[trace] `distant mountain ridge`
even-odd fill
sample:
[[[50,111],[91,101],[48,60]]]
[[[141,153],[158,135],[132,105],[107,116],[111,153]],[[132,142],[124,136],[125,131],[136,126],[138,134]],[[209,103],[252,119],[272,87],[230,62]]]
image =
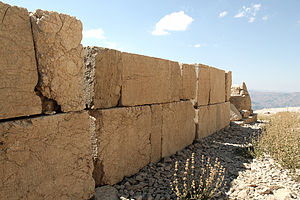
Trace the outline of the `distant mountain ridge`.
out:
[[[252,104],[252,108],[253,110],[257,110],[265,108],[270,108],[289,107],[299,107],[300,105],[300,92],[289,93],[275,92],[267,92],[252,90],[249,91],[251,98]]]

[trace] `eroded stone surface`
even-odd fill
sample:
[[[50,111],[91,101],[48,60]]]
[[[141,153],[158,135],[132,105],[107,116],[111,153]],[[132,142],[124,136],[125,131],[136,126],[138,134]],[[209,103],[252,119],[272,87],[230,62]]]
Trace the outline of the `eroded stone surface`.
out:
[[[158,162],[161,158],[161,139],[163,119],[162,105],[152,105],[150,106],[151,110],[151,135],[150,139],[151,145],[151,162]]]
[[[196,97],[196,83],[197,79],[196,74],[196,70],[195,65],[182,64],[182,92],[181,99],[186,100],[191,99],[195,99]]]
[[[216,104],[212,105],[204,106],[199,107],[198,116],[198,123],[197,138],[202,138],[214,133],[228,126],[230,122],[230,106],[229,102],[225,102],[225,103]]]
[[[231,96],[230,98],[230,102],[236,107],[238,111],[245,110],[251,110],[251,99],[249,95],[245,95],[241,96]]]
[[[141,107],[119,108],[91,111],[91,115],[95,118],[96,128],[96,134],[98,149],[98,157],[95,161],[95,165],[94,176],[96,185],[114,184],[122,180],[124,176],[129,176],[138,172],[139,170],[150,162],[151,149],[150,145],[151,125],[151,112],[149,106],[139,106]]]
[[[94,181],[92,177],[93,165],[91,157],[91,143],[89,130],[90,122],[87,112],[76,113],[62,114],[0,123],[0,193],[1,199],[89,199],[92,195],[94,191]]]
[[[126,106],[142,105],[147,104],[172,102],[180,100],[181,84],[181,76],[180,67],[177,62],[150,57],[133,54],[126,53],[122,53],[122,61],[123,65],[122,78],[122,90],[121,105]]]
[[[35,57],[33,40],[32,35],[29,14],[25,8],[16,7],[0,2],[0,64],[1,68],[0,75],[0,119],[12,118],[22,116],[38,114],[42,111],[40,98],[35,94],[34,89],[38,81],[38,76]]]
[[[198,94],[197,101],[197,105],[199,106],[208,105],[209,103],[210,95],[209,97],[210,91],[210,87],[211,89],[210,82],[210,70],[209,66],[199,64],[198,73],[198,89],[197,96]]]
[[[85,47],[85,64],[86,68],[85,77],[85,85],[84,93],[87,106],[95,109],[100,108],[108,108],[117,106],[121,97],[121,75],[122,65],[121,52],[115,50],[96,47]]]
[[[242,115],[240,113],[232,103],[230,103],[230,120],[233,121],[237,121],[242,119]]]
[[[177,151],[182,149],[186,146],[192,143],[195,138],[195,128],[194,117],[195,111],[191,102],[189,101],[178,102],[165,104],[162,105],[163,110],[162,135],[162,157],[169,156],[173,154]]]
[[[65,112],[72,111],[81,110],[85,108],[85,104],[83,94],[83,85],[84,71],[83,58],[84,54],[82,46],[80,43],[82,38],[82,25],[80,21],[75,18],[64,14],[60,14],[56,12],[52,12],[37,10],[31,17],[31,21],[36,51],[36,55],[38,63],[39,80],[38,89],[42,94],[44,96],[57,102],[57,104],[61,106],[61,110]]]
[[[225,73],[225,100],[227,103],[230,99],[231,93],[232,77],[232,73],[233,72],[229,71]]]
[[[212,67],[210,67],[210,104],[222,103],[225,102],[225,71]]]

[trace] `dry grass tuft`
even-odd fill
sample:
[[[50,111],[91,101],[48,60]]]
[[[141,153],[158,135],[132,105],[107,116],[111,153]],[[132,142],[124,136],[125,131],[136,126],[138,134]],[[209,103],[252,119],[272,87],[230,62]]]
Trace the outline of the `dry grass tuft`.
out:
[[[263,129],[262,134],[256,139],[258,140],[253,140],[254,154],[257,158],[258,157],[262,156],[264,152],[269,154],[281,164],[285,168],[291,169],[294,171],[298,168],[300,168],[300,114],[291,112],[281,112],[276,114],[269,117],[269,121]]]
[[[184,167],[184,171],[180,171],[179,168],[178,162],[175,163],[175,168],[174,179],[171,185],[172,189],[175,193],[178,200],[188,200],[197,199],[201,200],[206,199],[210,199],[217,195],[221,192],[220,190],[225,184],[224,180],[225,174],[225,168],[221,164],[217,157],[212,165],[209,157],[206,159],[202,154],[201,160],[199,164],[195,165],[195,158],[193,152],[191,159],[187,159]],[[196,165],[198,169],[195,170]]]

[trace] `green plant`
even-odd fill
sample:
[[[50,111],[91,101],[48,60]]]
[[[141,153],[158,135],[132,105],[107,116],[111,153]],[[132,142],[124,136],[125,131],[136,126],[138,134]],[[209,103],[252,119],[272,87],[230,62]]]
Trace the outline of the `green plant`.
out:
[[[184,171],[180,171],[178,162],[176,160],[175,167],[174,179],[171,185],[172,189],[176,195],[177,200],[203,200],[210,199],[220,193],[220,189],[225,185],[224,179],[225,175],[225,169],[220,163],[217,157],[212,165],[209,157],[206,159],[202,154],[201,161],[198,165],[195,165],[195,158],[193,152],[191,159],[187,159],[184,167]]]

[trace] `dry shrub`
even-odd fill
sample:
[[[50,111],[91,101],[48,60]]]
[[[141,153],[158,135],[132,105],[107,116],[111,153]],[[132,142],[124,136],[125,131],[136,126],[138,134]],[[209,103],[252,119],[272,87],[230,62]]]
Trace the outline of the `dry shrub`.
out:
[[[171,184],[172,190],[176,193],[177,200],[210,199],[215,196],[216,196],[220,193],[222,188],[225,184],[224,180],[225,172],[225,168],[221,164],[217,157],[212,165],[209,156],[207,159],[202,155],[200,163],[195,164],[195,158],[193,152],[191,159],[187,159],[183,171],[179,170],[179,166],[176,160],[175,167],[174,179]],[[197,167],[197,169],[194,168]]]
[[[280,112],[270,117],[269,121],[263,129],[262,133],[257,139],[253,141],[254,153],[256,157],[262,156],[264,152],[269,154],[280,163],[283,167],[294,170],[300,167],[300,117],[299,113],[287,112]]]

